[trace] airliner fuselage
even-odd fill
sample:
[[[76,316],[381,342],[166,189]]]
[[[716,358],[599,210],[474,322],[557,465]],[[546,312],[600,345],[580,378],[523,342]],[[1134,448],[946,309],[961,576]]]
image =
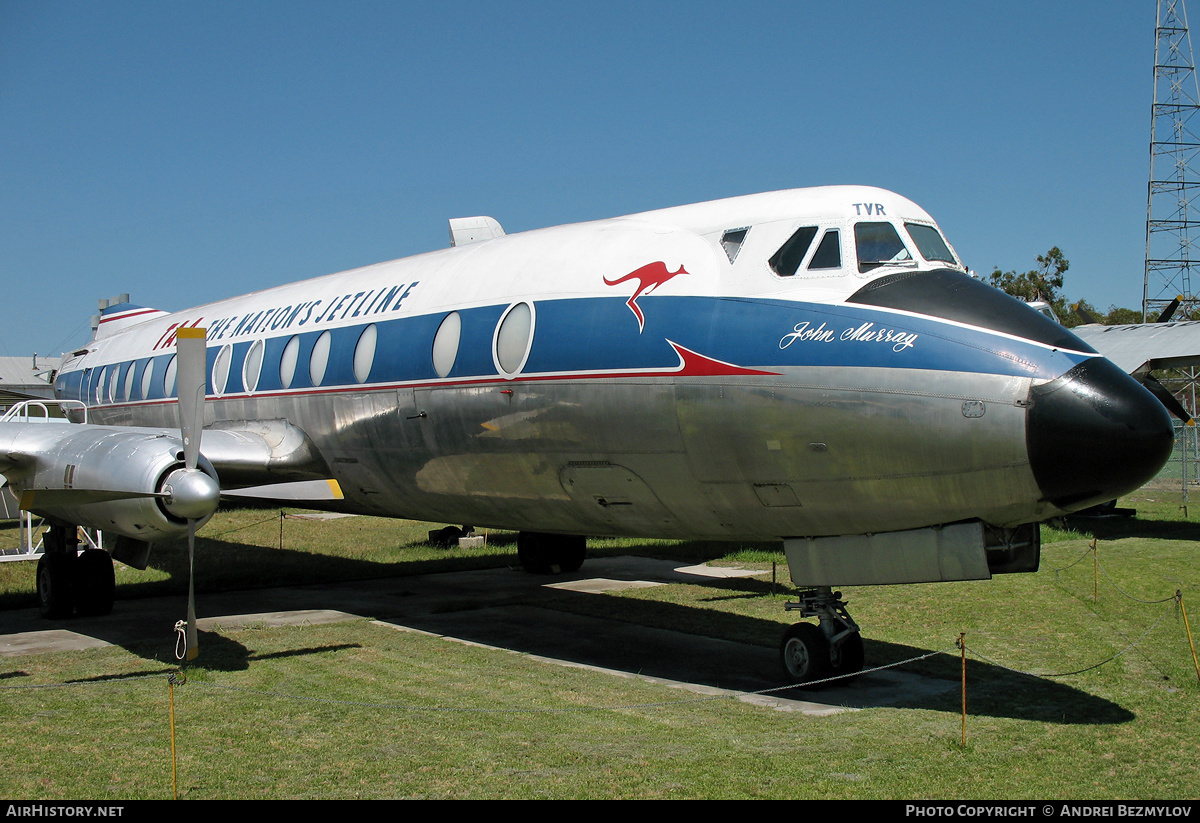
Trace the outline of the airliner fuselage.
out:
[[[1039,520],[1111,495],[1112,488],[1043,488],[1037,454],[1030,455],[1030,391],[1097,357],[1089,347],[1022,305],[969,278],[929,216],[908,200],[875,188],[837,187],[757,195],[503,237],[285,286],[138,323],[102,336],[63,366],[57,393],[89,403],[92,422],[169,428],[177,424],[171,371],[175,328],[207,327],[209,378],[206,422],[285,419],[309,435],[345,493],[344,509],[366,513],[548,532],[744,539],[892,531],[974,518],[1003,527]]]
[[[80,494],[75,472],[91,460],[94,476],[122,475],[121,465],[139,465],[141,475],[178,471],[175,342],[183,329],[207,329],[203,454],[222,489],[319,478],[335,479],[345,498],[319,504],[352,512],[519,530],[542,549],[554,542],[592,535],[784,540],[794,581],[819,587],[805,614],[821,616],[823,638],[804,629],[784,642],[789,673],[833,650],[833,670],[862,665],[856,628],[828,592],[831,585],[971,579],[1037,567],[1036,522],[1129,492],[1151,478],[1171,451],[1172,431],[1165,409],[1147,391],[1056,322],[970,276],[932,218],[913,202],[885,190],[847,186],[773,192],[509,235],[488,217],[453,222],[449,249],[265,290],[173,314],[124,305],[107,308],[92,343],[66,360],[55,384],[58,397],[85,401],[95,432],[70,441],[114,444],[104,459],[84,444],[52,449],[19,424],[0,424],[13,489],[46,492],[40,512],[67,523],[88,522],[144,543],[187,524],[156,498],[120,502]],[[170,470],[139,456],[155,448],[139,436],[158,437]],[[126,486],[154,484],[131,476]]]

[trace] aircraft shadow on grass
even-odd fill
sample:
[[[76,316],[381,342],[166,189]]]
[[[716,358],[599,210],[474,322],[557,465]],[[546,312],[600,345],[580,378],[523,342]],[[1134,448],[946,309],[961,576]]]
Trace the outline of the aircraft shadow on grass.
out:
[[[464,573],[421,575],[423,561],[379,564],[368,560],[322,557],[294,551],[254,547],[208,539],[197,545],[197,596],[200,619],[221,614],[251,614],[289,610],[336,610],[461,640],[590,667],[741,692],[765,691],[782,698],[860,708],[883,706],[957,712],[961,709],[958,653],[944,653],[895,669],[867,672],[848,684],[838,682],[821,689],[786,689],[775,645],[784,628],[778,622],[686,605],[644,599],[622,598],[549,585],[613,576],[598,558],[577,574],[545,577],[496,567],[496,559],[514,560],[510,554],[464,559],[464,566],[483,566],[476,575],[512,575],[495,591],[482,580],[462,580]],[[1128,723],[1135,716],[1121,706],[1068,685],[973,660],[968,662],[968,710],[971,715],[1085,725]],[[304,648],[260,656],[229,634],[201,630],[199,665],[211,670],[239,671],[269,657],[322,653],[346,646]],[[172,664],[171,640],[129,639],[128,627],[104,618],[85,623],[78,619],[57,622],[63,627],[105,640],[145,658]],[[712,589],[711,601],[770,596],[773,583],[753,578],[710,578],[669,572],[650,582],[695,584]],[[236,550],[240,561],[258,563],[272,557],[292,580],[271,581],[273,586],[296,582],[295,588],[234,589],[238,574],[226,564]],[[866,668],[871,669],[928,655],[934,650],[870,639],[870,626],[866,626]],[[173,597],[141,599],[162,587],[123,586],[112,617],[148,610],[184,609]],[[141,623],[171,618],[138,614]],[[166,550],[158,562],[177,563]],[[776,585],[781,607],[787,591]],[[173,577],[186,581],[186,571],[176,570]]]
[[[1096,538],[1109,540],[1127,538],[1150,538],[1168,540],[1185,540],[1200,541],[1200,523],[1177,521],[1146,520],[1130,516],[1090,516],[1076,515],[1063,518],[1063,523],[1067,528]]]

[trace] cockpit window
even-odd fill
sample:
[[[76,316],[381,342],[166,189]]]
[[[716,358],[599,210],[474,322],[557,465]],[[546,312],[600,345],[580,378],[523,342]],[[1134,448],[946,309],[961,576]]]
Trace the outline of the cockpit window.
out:
[[[931,262],[938,261],[953,264],[957,262],[944,239],[935,227],[923,224],[905,223],[905,227],[916,245],[919,252],[924,259]]]
[[[735,262],[737,256],[748,232],[749,228],[731,229],[724,232],[721,239],[721,244],[731,264]]]
[[[861,222],[856,224],[854,229],[856,248],[860,272],[866,272],[878,267],[889,264],[914,265],[911,254],[904,244],[894,226],[887,222]]]
[[[834,228],[826,232],[821,241],[808,266],[808,270],[825,269],[836,269],[841,267],[840,232]]]
[[[769,265],[780,276],[789,277],[794,275],[802,262],[818,230],[816,227],[801,227],[783,244],[769,260]]]

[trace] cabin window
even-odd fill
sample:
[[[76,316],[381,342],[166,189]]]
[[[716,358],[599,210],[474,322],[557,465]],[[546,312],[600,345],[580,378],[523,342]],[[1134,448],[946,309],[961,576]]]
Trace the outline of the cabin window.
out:
[[[452,312],[444,318],[437,331],[434,338],[432,352],[433,365],[438,377],[443,378],[447,377],[452,369],[457,357],[461,336],[461,315],[457,312]]]
[[[318,338],[310,355],[309,369],[311,384],[317,386],[321,385],[327,368],[331,346],[331,335],[329,331],[325,331]]]
[[[171,355],[165,370],[163,382],[163,389],[164,397],[172,397],[176,393],[175,388],[177,368],[177,360],[175,355]]]
[[[243,384],[247,392],[254,392],[257,388],[260,376],[263,359],[264,345],[263,340],[256,340],[250,347],[243,364]]]
[[[292,386],[298,362],[300,343],[299,337],[294,335],[289,339],[284,348],[280,362],[280,380],[283,388],[288,390]]]
[[[829,230],[824,235],[808,266],[808,270],[835,269],[841,268],[840,232],[836,230]]]
[[[856,250],[860,272],[866,272],[884,265],[897,264],[913,265],[912,256],[900,238],[896,228],[889,222],[859,222],[854,227]]]
[[[152,358],[146,362],[142,373],[140,399],[149,399],[152,388],[152,379],[154,371],[153,366],[154,362]]]
[[[353,368],[356,381],[361,384],[367,382],[372,368],[376,350],[378,332],[376,324],[371,324],[365,328],[360,335],[354,351]]]
[[[787,277],[793,276],[797,271],[818,231],[817,227],[801,227],[783,244],[769,260],[769,264],[777,275]]]
[[[534,323],[534,314],[532,305],[526,301],[513,305],[506,311],[497,325],[493,341],[493,358],[498,370],[504,377],[512,377],[519,373],[525,364],[529,354],[533,337]]]
[[[722,236],[721,244],[731,264],[734,263],[747,234],[749,227],[726,230]]]
[[[128,401],[133,399],[134,382],[136,367],[136,361],[129,363],[127,368],[123,391],[123,400]]]
[[[232,356],[232,346],[227,344],[220,349],[213,365],[211,386],[214,394],[221,395],[225,393],[229,375]]]
[[[938,229],[930,225],[911,223],[905,223],[905,227],[916,245],[919,252],[924,259],[931,262],[936,261],[957,264],[953,254]]]

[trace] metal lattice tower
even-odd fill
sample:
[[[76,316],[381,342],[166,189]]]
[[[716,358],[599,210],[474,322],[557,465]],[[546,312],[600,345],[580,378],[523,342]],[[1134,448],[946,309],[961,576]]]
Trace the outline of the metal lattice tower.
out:
[[[1143,319],[1153,321],[1176,296],[1182,298],[1176,317],[1188,317],[1200,306],[1200,301],[1193,291],[1193,268],[1200,265],[1194,246],[1200,238],[1200,222],[1191,202],[1200,192],[1200,176],[1193,168],[1200,144],[1193,127],[1200,124],[1200,87],[1197,80],[1184,0],[1158,0],[1150,151],[1151,161],[1148,195],[1147,239],[1143,299]]]

